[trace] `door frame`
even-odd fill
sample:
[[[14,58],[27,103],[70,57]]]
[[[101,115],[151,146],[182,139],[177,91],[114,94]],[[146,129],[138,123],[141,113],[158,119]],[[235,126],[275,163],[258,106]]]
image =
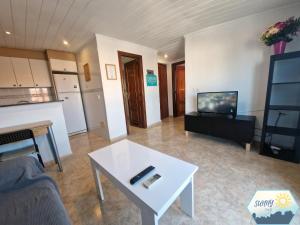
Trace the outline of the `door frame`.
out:
[[[142,112],[143,110],[142,117],[142,128],[147,128],[146,110],[145,103],[144,77],[143,70],[142,56],[140,55],[135,54],[121,51],[118,50],[118,54],[119,66],[121,81],[122,88],[122,92],[124,107],[126,123],[127,130],[127,134],[129,134],[129,122],[131,122],[126,119],[129,118],[129,113],[125,104],[128,104],[128,101],[127,96],[124,95],[124,87],[126,87],[125,77],[124,70],[123,70],[121,57],[129,57],[134,58],[138,61],[139,67],[139,77],[142,87],[141,92],[142,90]]]
[[[172,91],[173,107],[173,116],[176,117],[178,116],[177,109],[176,92],[176,75],[175,73],[177,64],[178,65],[185,64],[185,60],[180,61],[175,63],[172,63]]]
[[[167,64],[162,63],[158,63],[158,67],[159,67],[159,65],[165,66],[166,70],[167,87],[167,108],[168,116],[166,118],[170,116],[169,110],[169,106],[168,91],[168,84],[167,69]],[[159,94],[161,95],[161,84],[159,81]],[[160,80],[159,68],[158,68],[158,72],[159,80]],[[162,114],[162,110],[161,107],[160,108],[160,115]],[[160,106],[161,106],[161,98],[160,99]],[[162,120],[162,115],[161,118]]]

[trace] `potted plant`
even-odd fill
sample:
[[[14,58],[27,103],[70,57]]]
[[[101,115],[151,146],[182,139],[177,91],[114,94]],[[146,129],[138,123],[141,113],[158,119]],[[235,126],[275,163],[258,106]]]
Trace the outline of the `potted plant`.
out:
[[[292,41],[294,36],[297,36],[297,32],[299,31],[300,27],[300,17],[298,18],[292,17],[287,20],[283,22],[278,22],[272,26],[267,29],[263,34],[261,38],[262,41],[268,46],[274,45],[274,53],[276,54],[280,54],[284,53],[285,49],[287,43]]]

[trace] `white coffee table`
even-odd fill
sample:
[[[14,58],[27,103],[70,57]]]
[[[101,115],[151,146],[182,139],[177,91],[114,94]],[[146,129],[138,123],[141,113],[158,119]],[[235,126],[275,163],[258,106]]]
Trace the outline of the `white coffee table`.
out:
[[[103,202],[104,198],[103,191],[100,180],[100,175],[103,174],[119,189],[140,208],[141,212],[143,225],[158,225],[158,220],[176,199],[180,194],[181,203],[181,207],[184,212],[193,218],[194,211],[193,176],[199,167],[167,155],[128,140],[123,140],[93,152],[89,154],[99,197]],[[140,181],[132,186],[129,182],[131,178],[150,165],[156,167],[153,171]],[[146,189],[141,183],[154,174],[159,173],[163,178],[155,184],[150,189]]]

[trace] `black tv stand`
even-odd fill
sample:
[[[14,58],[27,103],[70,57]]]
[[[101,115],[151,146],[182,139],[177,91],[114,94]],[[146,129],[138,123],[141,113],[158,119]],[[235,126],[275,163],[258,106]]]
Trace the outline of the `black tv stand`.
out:
[[[185,115],[185,131],[188,136],[188,132],[195,132],[222,138],[233,140],[246,147],[246,150],[250,151],[250,145],[253,141],[255,128],[255,123],[256,117],[254,116],[238,115],[234,116],[236,117],[216,114],[193,112]]]
[[[223,118],[232,119],[236,118],[236,115],[232,114],[224,114],[212,113],[202,112],[198,112],[199,117],[200,116],[207,117],[214,117]]]

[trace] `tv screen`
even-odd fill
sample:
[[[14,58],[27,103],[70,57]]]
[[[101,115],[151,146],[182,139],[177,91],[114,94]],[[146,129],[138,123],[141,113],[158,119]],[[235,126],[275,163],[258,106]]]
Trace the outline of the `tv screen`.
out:
[[[203,113],[215,113],[236,115],[237,110],[237,106],[238,92],[236,91],[229,91],[227,92],[216,92],[198,93],[197,96],[197,102],[198,112]]]

